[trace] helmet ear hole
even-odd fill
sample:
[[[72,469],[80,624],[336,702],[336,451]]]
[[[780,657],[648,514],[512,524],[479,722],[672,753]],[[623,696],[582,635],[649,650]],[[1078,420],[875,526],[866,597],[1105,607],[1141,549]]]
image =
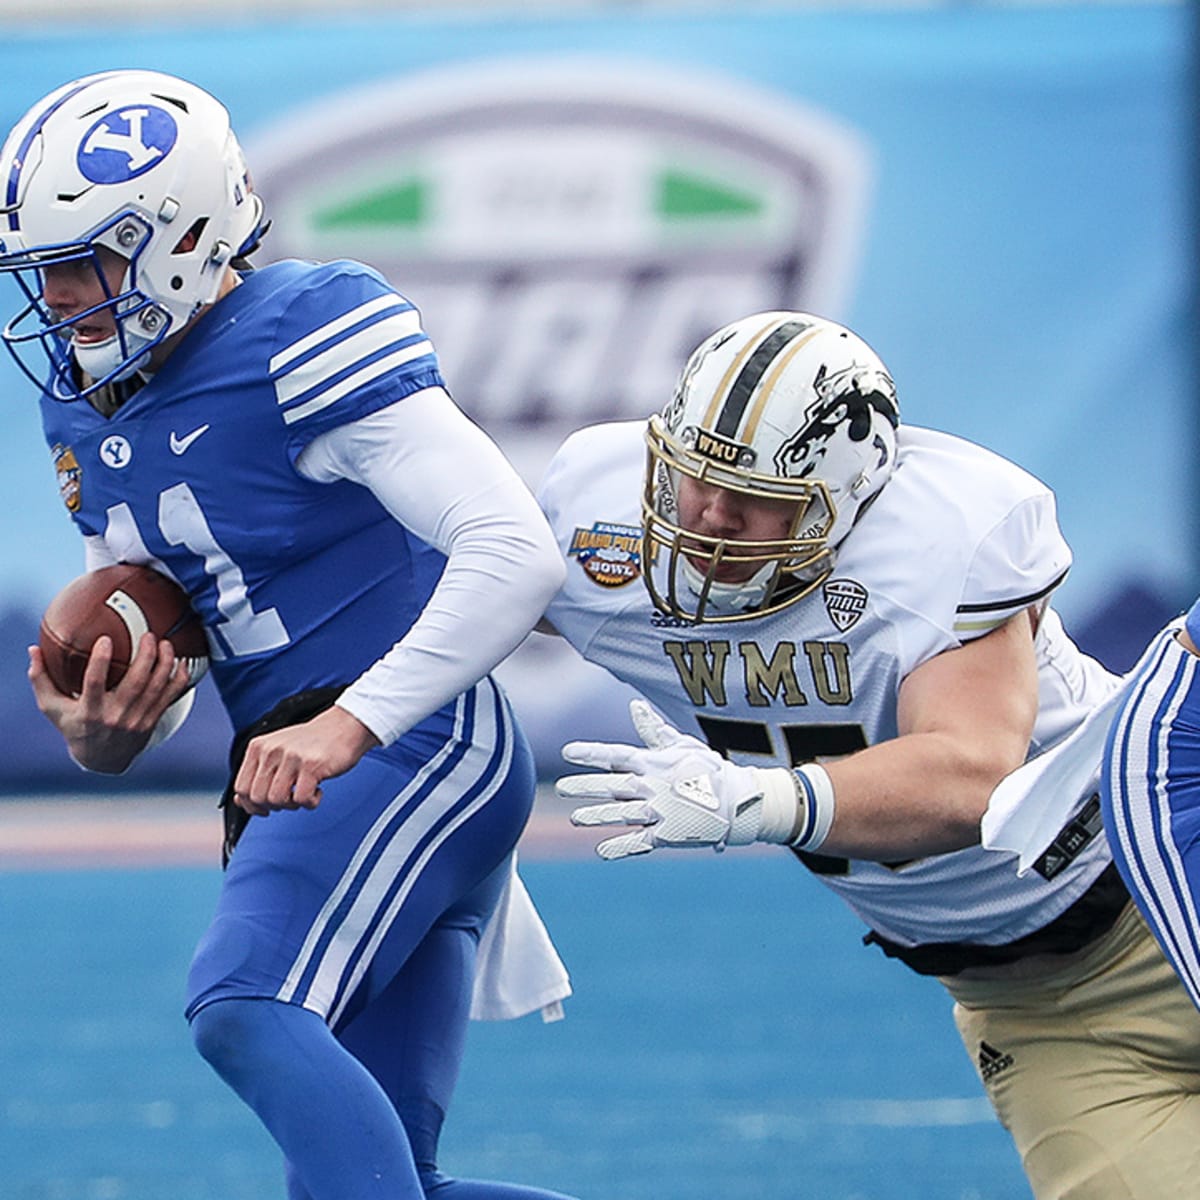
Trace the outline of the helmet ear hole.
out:
[[[175,255],[190,253],[195,249],[208,222],[207,216],[200,216],[174,246],[171,253]],[[173,281],[171,286],[176,286]]]

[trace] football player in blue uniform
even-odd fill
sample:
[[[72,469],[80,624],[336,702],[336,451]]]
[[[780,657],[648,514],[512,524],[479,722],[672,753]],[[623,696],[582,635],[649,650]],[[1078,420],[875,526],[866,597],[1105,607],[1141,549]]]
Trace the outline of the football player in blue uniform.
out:
[[[535,790],[531,753],[490,670],[523,639],[564,577],[553,539],[532,497],[496,446],[454,406],[415,307],[363,264],[280,262],[252,272],[246,261],[267,227],[225,108],[196,86],[155,72],[115,70],[71,82],[38,101],[14,128],[3,149],[0,268],[22,287],[26,303],[2,336],[40,389],[44,428],[68,508],[85,539],[88,568],[119,561],[152,565],[180,582],[206,625],[214,680],[239,737],[227,802],[230,858],[216,914],[192,961],[186,1011],[199,1052],[259,1116],[285,1154],[291,1200],[391,1200],[435,1194],[445,1200],[545,1200],[551,1193],[525,1187],[448,1179],[436,1169],[436,1144],[461,1057],[482,928],[496,919],[494,970],[519,967],[526,1011],[555,1005],[570,985],[512,864]],[[97,642],[78,697],[57,692],[35,647],[28,671],[38,703],[83,768],[116,774],[178,724],[192,697],[169,643],[144,636],[124,681],[105,691],[110,641]]]
[[[1128,681],[1106,740],[1101,788],[1104,817],[1117,864],[1133,896],[1195,1004],[1200,1007],[1200,845],[1195,834],[1200,811],[1200,600],[1153,641]]]
[[[1021,871],[1027,872],[1052,843],[1055,829],[1084,796],[1092,798],[1103,820],[1116,868],[1193,1004],[1200,1009],[1200,853],[1195,832],[1200,815],[1200,603],[1197,599],[1188,611],[1172,619],[1151,641],[1121,683],[1066,742],[1010,774],[994,792],[982,825],[983,841],[989,848],[1019,854]],[[1037,790],[1051,797],[1032,817],[1023,805],[1026,797]],[[1097,784],[1095,763],[1101,763]]]

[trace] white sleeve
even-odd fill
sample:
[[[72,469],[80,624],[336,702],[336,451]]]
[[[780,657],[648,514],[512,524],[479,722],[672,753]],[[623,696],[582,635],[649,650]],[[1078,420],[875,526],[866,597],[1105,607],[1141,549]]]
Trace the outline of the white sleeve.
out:
[[[88,572],[108,566],[116,565],[117,561],[102,536],[84,534],[85,554],[84,570]]]
[[[528,488],[492,440],[463,414],[443,388],[430,388],[316,438],[296,461],[299,473],[320,483],[346,479],[367,487],[398,522],[447,555],[447,565],[426,607],[407,633],[343,693],[338,702],[386,745],[488,673],[525,639],[564,580],[565,569],[548,525]]]
[[[996,525],[981,538],[972,556],[957,612],[955,632],[964,641],[991,631],[1021,610],[1033,606],[1043,612],[1053,591],[1064,580],[1072,561],[1071,552],[1058,526],[1054,494],[1046,489],[1017,499]]]

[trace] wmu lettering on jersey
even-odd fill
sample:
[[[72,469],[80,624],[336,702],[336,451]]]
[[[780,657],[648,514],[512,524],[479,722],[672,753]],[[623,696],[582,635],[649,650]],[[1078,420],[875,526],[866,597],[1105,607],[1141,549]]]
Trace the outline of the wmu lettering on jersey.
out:
[[[805,683],[822,703],[833,706],[849,705],[852,700],[849,645],[838,642],[807,641],[798,646],[786,640],[765,651],[757,642],[699,641],[663,641],[663,650],[675,667],[681,684],[695,706],[728,707],[731,681],[735,696],[754,707],[769,707],[774,701],[790,708],[810,705]]]

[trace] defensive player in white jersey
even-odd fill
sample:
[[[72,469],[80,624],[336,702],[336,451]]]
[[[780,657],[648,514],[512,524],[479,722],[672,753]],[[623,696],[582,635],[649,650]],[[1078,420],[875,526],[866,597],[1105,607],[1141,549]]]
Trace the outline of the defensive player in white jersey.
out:
[[[872,349],[848,329],[807,313],[769,312],[734,322],[702,342],[661,417],[583,429],[567,439],[547,471],[540,496],[568,566],[568,581],[547,612],[550,623],[583,654],[637,689],[633,720],[643,745],[569,743],[566,759],[601,771],[564,777],[560,793],[587,801],[572,816],[577,825],[631,827],[600,842],[599,855],[614,860],[660,848],[778,843],[789,848],[870,926],[869,940],[919,972],[939,976],[954,997],[958,1029],[1040,1198],[1157,1198],[1190,1194],[1200,1173],[1200,1019],[1148,934],[1113,867],[1094,794],[1075,810],[1030,871],[1019,875],[1016,855],[982,849],[979,824],[994,786],[1027,759],[1062,742],[1118,682],[1072,644],[1048,601],[1070,566],[1050,489],[1011,463],[958,437],[900,424],[893,379]]]
[[[198,1049],[262,1120],[285,1154],[291,1200],[550,1200],[542,1189],[448,1179],[436,1167],[437,1140],[460,1062],[481,930],[497,912],[507,921],[488,942],[521,954],[526,1011],[555,1004],[570,988],[512,865],[535,790],[531,756],[505,697],[487,673],[524,637],[563,578],[551,534],[532,497],[492,442],[454,406],[414,306],[364,265],[283,262],[252,272],[244,260],[264,232],[263,212],[224,107],[197,86],[155,72],[113,71],[71,82],[36,103],[11,132],[0,159],[0,270],[18,280],[28,301],[3,338],[42,389],[42,418],[65,502],[84,537],[89,568],[117,561],[151,564],[180,581],[206,624],[216,684],[239,738],[228,798],[232,854],[217,909],[192,963],[186,1008]],[[169,643],[145,636],[122,683],[105,691],[110,640],[96,643],[79,696],[58,693],[32,647],[29,674],[38,703],[84,768],[116,773],[176,724],[191,697]]]

